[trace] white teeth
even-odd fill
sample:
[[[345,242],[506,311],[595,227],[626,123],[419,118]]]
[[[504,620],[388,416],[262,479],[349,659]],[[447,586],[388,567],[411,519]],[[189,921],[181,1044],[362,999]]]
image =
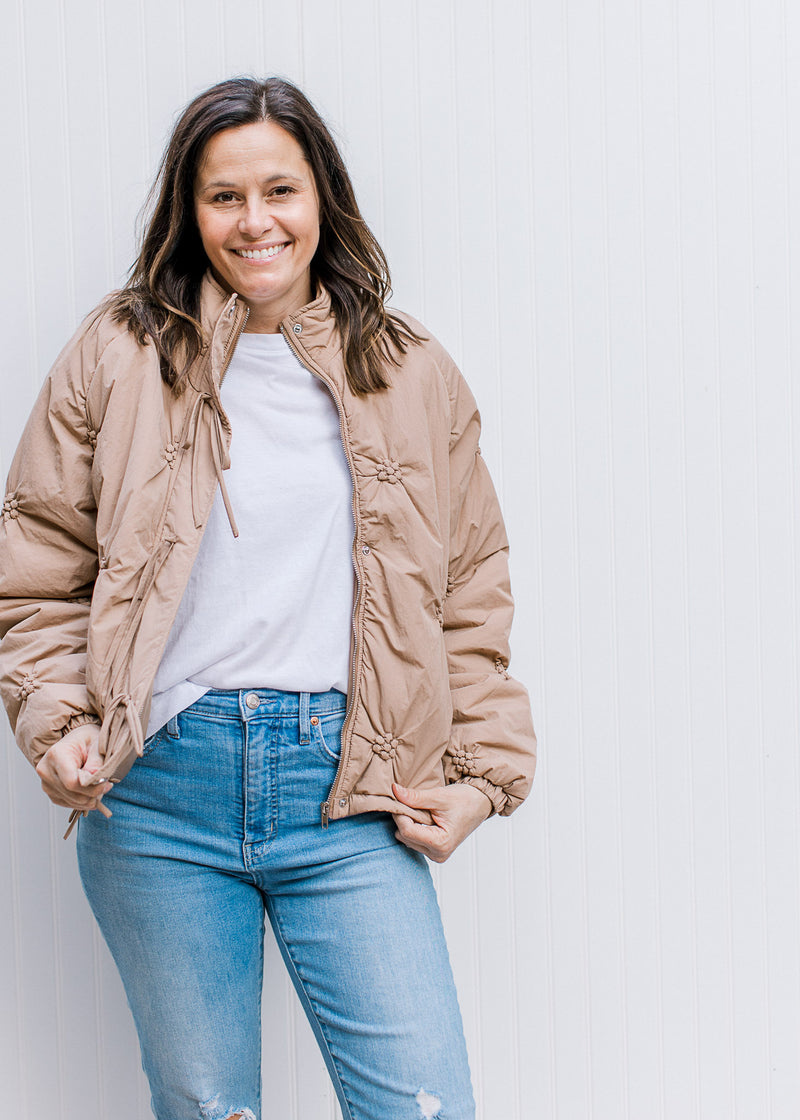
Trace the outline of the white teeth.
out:
[[[284,248],[284,244],[280,244],[266,249],[252,250],[234,250],[236,254],[247,259],[266,259],[275,255]]]

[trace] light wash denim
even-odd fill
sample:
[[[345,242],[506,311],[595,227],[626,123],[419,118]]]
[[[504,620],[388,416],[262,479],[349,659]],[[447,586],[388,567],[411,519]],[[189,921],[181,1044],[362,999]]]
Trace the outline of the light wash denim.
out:
[[[95,811],[81,821],[78,839],[80,871],[86,894],[122,976],[137,1027],[157,1120],[222,1120],[240,1110],[245,1118],[261,1118],[260,1013],[265,909],[290,974],[320,1046],[346,1120],[473,1120],[474,1110],[463,1031],[437,902],[426,860],[397,842],[391,816],[375,812],[321,825],[320,811],[336,772],[346,700],[342,693],[302,694],[254,689],[209,692],[145,742],[144,756],[104,800],[114,814],[109,821]],[[263,1120],[283,1120],[270,1109],[267,1084]]]

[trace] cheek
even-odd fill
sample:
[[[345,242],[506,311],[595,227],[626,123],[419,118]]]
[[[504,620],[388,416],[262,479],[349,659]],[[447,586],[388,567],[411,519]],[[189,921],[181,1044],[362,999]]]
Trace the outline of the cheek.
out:
[[[217,215],[202,214],[197,216],[197,225],[201,241],[208,257],[218,250],[227,232],[226,223],[220,221]]]
[[[320,238],[320,217],[318,205],[307,205],[302,214],[301,219],[304,236],[306,241],[309,246],[313,245],[315,251]]]
[[[320,229],[319,220],[316,215],[309,219],[307,227],[307,240],[310,251],[312,255],[316,252],[320,238]]]

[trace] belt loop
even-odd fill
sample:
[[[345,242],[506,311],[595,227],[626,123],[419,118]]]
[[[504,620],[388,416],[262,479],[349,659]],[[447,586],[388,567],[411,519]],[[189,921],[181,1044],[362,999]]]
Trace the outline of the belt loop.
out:
[[[299,743],[302,745],[310,743],[310,722],[309,717],[310,693],[306,692],[301,692],[299,699]]]
[[[170,718],[167,724],[167,734],[172,738],[180,738],[180,732],[178,718],[177,714]]]

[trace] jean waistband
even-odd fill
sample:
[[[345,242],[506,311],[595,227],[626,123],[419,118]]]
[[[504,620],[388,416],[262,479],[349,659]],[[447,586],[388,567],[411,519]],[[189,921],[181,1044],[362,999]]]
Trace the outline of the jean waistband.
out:
[[[262,688],[232,690],[211,689],[192,705],[193,710],[230,717],[239,716],[244,719],[267,715],[274,716],[298,717],[310,713],[318,716],[344,713],[347,703],[347,695],[334,689],[323,693],[304,693]]]

